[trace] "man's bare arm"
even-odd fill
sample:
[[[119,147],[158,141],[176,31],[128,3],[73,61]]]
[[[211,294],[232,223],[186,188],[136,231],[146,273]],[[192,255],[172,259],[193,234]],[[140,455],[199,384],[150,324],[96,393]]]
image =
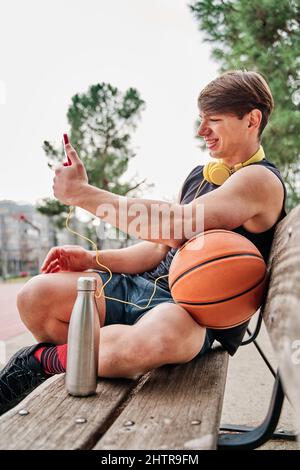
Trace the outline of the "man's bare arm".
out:
[[[283,197],[283,189],[279,179],[267,169],[254,165],[246,167],[234,174],[219,188],[198,198],[190,203],[185,205],[154,200],[133,198],[128,198],[116,195],[88,185],[85,191],[77,201],[77,205],[99,216],[109,223],[134,236],[175,247],[179,246],[187,239],[183,236],[176,239],[173,233],[179,233],[178,226],[182,226],[184,213],[183,208],[189,208],[188,214],[193,220],[184,219],[189,225],[193,222],[197,215],[197,205],[203,205],[204,212],[203,231],[215,228],[222,228],[231,230],[243,224],[248,220],[265,211],[270,212],[270,226],[276,222],[277,212],[279,213],[282,205]],[[170,225],[169,237],[162,236],[163,222],[162,216],[151,218],[151,208],[154,204],[162,214],[165,207],[171,216],[167,221]],[[139,232],[137,232],[136,226],[132,223],[137,214],[134,210],[140,206],[144,210],[139,215]],[[153,232],[159,235],[152,236]]]
[[[155,269],[160,262],[164,259],[170,249],[169,245],[146,241],[141,241],[141,242],[129,247],[118,249],[110,249],[101,251],[98,256],[99,261],[110,268],[112,272],[121,272],[127,274],[137,274]],[[96,259],[96,253],[94,250],[93,254],[92,269],[101,269]],[[177,201],[179,204],[181,200],[182,188],[177,197]]]
[[[84,167],[75,150],[70,147],[68,155],[72,161],[72,165],[67,167],[61,166],[57,169],[53,187],[55,196],[63,203],[78,206],[96,215],[105,221],[125,232],[138,238],[174,247],[178,247],[188,238],[193,235],[188,235],[185,227],[197,227],[195,233],[214,228],[223,228],[231,230],[258,216],[265,215],[270,219],[270,226],[276,222],[283,199],[283,187],[277,177],[267,169],[258,165],[247,166],[235,173],[219,188],[198,198],[192,202],[184,205],[155,200],[124,197],[89,185]],[[198,220],[204,212],[203,220]]]
[[[162,244],[146,241],[142,241],[129,247],[118,249],[110,249],[99,251],[98,258],[100,263],[108,267],[112,272],[116,272],[128,274],[137,274],[154,269],[165,257],[170,248],[170,247]],[[94,250],[91,269],[103,270],[105,269],[100,267],[96,260],[96,253]]]

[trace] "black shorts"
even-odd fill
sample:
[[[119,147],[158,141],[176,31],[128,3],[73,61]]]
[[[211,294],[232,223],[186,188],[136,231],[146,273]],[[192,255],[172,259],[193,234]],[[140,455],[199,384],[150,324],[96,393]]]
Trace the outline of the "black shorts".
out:
[[[106,297],[111,297],[135,304],[131,305],[106,298],[106,314],[104,326],[116,324],[120,324],[133,325],[146,313],[154,307],[162,303],[175,303],[169,291],[157,285],[153,298],[149,301],[153,293],[155,284],[141,275],[137,274],[133,275],[118,273],[112,273],[112,277],[104,289],[104,293]],[[204,343],[198,355],[203,355],[210,349],[214,340],[210,331],[207,329]],[[103,284],[109,279],[109,273],[102,271],[95,271],[101,277]]]

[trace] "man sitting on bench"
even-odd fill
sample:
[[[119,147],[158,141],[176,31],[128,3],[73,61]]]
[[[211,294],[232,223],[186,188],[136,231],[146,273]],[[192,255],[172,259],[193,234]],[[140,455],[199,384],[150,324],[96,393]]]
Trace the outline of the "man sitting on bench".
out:
[[[172,203],[119,196],[89,185],[84,167],[72,145],[65,146],[72,166],[59,166],[54,179],[54,194],[62,203],[83,208],[128,233],[144,240],[136,245],[121,249],[111,249],[100,252],[100,261],[113,272],[113,277],[105,288],[105,295],[144,306],[152,294],[156,277],[167,275],[174,254],[185,238],[177,239],[172,234],[184,207],[189,206],[193,215],[198,204],[203,204],[204,210],[203,230],[222,228],[235,231],[250,239],[257,247],[267,261],[276,224],[284,215],[285,188],[278,169],[265,158],[245,166],[235,172],[220,186],[208,180],[198,189],[204,178],[202,165],[193,169],[184,182],[178,203]],[[99,377],[133,377],[166,364],[185,363],[207,352],[216,338],[231,355],[235,353],[243,338],[248,322],[227,330],[214,330],[202,327],[179,305],[173,301],[166,278],[158,280],[155,294],[148,308],[142,309],[100,297],[97,301],[102,329],[99,357]],[[52,375],[66,371],[68,323],[76,295],[77,279],[82,276],[95,276],[99,288],[108,280],[108,273],[100,270],[95,258],[95,253],[76,246],[64,246],[51,249],[44,262],[41,274],[31,279],[20,292],[17,301],[21,319],[39,343],[22,349],[14,355],[0,374],[0,414],[12,408],[37,386]],[[198,133],[205,141],[211,157],[221,160],[231,168],[238,163],[244,163],[259,152],[262,157],[261,136],[273,108],[273,98],[267,84],[259,73],[235,71],[223,74],[208,84],[200,94],[198,101],[201,121]],[[167,206],[175,214],[169,238],[163,238],[161,218],[147,220],[153,203]],[[141,205],[146,209],[141,216],[140,225],[143,229],[138,234],[130,224],[135,203]],[[98,211],[103,206],[111,205],[112,211]],[[170,159],[170,173],[174,163]]]

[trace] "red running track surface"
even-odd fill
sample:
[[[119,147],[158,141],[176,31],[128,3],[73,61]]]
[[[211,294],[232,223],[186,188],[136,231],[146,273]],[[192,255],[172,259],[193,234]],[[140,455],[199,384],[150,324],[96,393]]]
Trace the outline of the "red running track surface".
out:
[[[19,316],[16,304],[17,295],[20,290],[24,284],[24,282],[20,282],[16,283],[0,283],[0,340],[7,340],[24,332],[28,331],[25,326],[22,322]]]

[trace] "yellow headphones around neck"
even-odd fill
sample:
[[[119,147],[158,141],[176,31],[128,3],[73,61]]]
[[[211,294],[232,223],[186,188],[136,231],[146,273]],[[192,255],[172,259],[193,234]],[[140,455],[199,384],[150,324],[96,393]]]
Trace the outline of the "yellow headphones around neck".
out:
[[[203,169],[203,173],[204,179],[210,183],[220,186],[235,172],[241,168],[246,166],[252,163],[258,162],[264,159],[265,157],[264,151],[262,146],[260,146],[257,152],[245,162],[236,164],[231,168],[226,164],[221,161],[223,160],[210,162],[205,165]]]

